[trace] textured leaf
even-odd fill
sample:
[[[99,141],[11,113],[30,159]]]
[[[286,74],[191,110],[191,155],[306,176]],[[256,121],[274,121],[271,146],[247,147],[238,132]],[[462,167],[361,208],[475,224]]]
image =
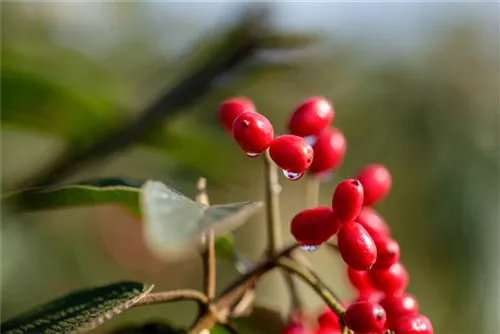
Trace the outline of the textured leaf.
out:
[[[132,213],[140,217],[139,204],[140,191],[141,183],[115,178],[105,178],[67,185],[55,187],[26,190],[10,194],[1,199],[4,204],[16,206],[22,200],[22,209],[35,210],[39,210],[58,209],[77,206],[88,206],[108,204],[119,204],[123,206]]]
[[[261,208],[262,202],[245,202],[222,205],[216,205],[208,207],[200,203],[195,202],[187,197],[160,182],[152,181],[147,181],[141,190],[141,211],[143,215],[145,237],[152,249],[160,256],[178,252],[185,252],[195,244],[199,244],[203,234],[209,230],[213,230],[217,234],[229,232],[239,227]]]
[[[35,308],[1,324],[2,334],[24,334],[31,333],[35,334],[76,333],[88,332],[130,307],[151,291],[154,286],[136,282],[120,282],[104,286],[77,291],[55,300],[49,303]]]

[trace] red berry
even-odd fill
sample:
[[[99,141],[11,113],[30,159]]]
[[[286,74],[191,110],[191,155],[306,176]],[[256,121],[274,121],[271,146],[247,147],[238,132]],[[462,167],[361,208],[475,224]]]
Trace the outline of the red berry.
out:
[[[321,173],[330,171],[338,167],[343,160],[346,150],[346,141],[342,132],[335,128],[327,128],[319,134],[313,146],[314,154],[314,158],[309,170],[312,173]]]
[[[361,291],[372,290],[373,288],[368,276],[368,272],[366,271],[359,271],[354,269],[350,267],[347,267],[347,272],[349,280],[353,287],[357,290],[361,292]]]
[[[308,246],[318,246],[330,239],[339,229],[340,225],[333,215],[333,210],[329,207],[316,207],[318,208],[309,209],[302,211],[293,217],[290,227],[291,229],[291,233],[300,244]]]
[[[332,200],[332,207],[337,218],[342,222],[349,222],[354,220],[359,215],[363,202],[363,196],[364,192],[361,183],[355,179],[346,179],[338,184],[334,192]]]
[[[359,173],[357,177],[363,186],[364,190],[364,206],[374,205],[385,197],[389,192],[391,188],[392,184],[392,178],[390,173],[387,168],[383,165],[379,164],[370,164],[363,168]]]
[[[338,233],[338,247],[341,255],[346,264],[356,270],[362,271],[363,270],[367,270],[371,268],[375,262],[377,257],[377,250],[374,242],[365,229],[359,224],[355,222],[350,222],[342,225]]]
[[[433,334],[433,328],[430,320],[426,316],[419,314],[411,314],[398,319],[395,323],[393,330],[395,334]]]
[[[313,150],[310,144],[303,138],[293,135],[282,135],[273,140],[269,149],[269,153],[273,161],[286,172],[300,174],[307,170],[313,161]]]
[[[326,307],[324,311],[319,315],[318,320],[318,325],[322,328],[328,328],[328,329],[340,331],[341,329],[341,325],[340,320],[336,313],[331,310],[330,308]]]
[[[245,97],[235,97],[224,100],[219,107],[219,118],[221,122],[223,127],[227,132],[232,133],[232,126],[236,118],[242,114],[249,111],[256,112],[256,108],[251,100]]]
[[[301,324],[297,323],[291,323],[285,327],[281,333],[282,334],[312,334],[312,331],[311,331]]]
[[[370,290],[360,291],[355,301],[355,302],[364,301],[368,301],[372,302],[379,303],[380,301],[384,296],[384,294],[380,291],[374,289]]]
[[[317,135],[333,121],[334,117],[334,111],[333,107],[329,101],[323,97],[314,96],[300,103],[299,105],[292,114],[289,120],[288,127],[290,133],[302,137]]]
[[[416,314],[419,312],[419,308],[418,303],[415,298],[411,294],[404,293],[400,295],[394,295],[390,294],[385,296],[380,302],[380,304],[384,309],[386,311],[387,317],[386,327],[393,328],[395,324],[396,320],[407,315],[412,314]]]
[[[314,332],[314,334],[341,334],[341,330],[339,329],[332,328],[328,327],[318,327]]]
[[[398,242],[390,237],[386,237],[378,235],[377,234],[374,238],[372,234],[372,239],[374,240],[377,250],[377,260],[371,269],[383,269],[388,268],[395,263],[399,261],[400,255],[400,248]]]
[[[386,320],[386,314],[383,308],[379,304],[367,301],[362,301],[351,304],[344,312],[343,319],[346,326],[351,330],[356,332],[365,333],[375,332],[383,330]]]
[[[385,269],[374,269],[369,271],[369,276],[372,283],[374,287],[388,294],[395,294],[402,293],[407,287],[409,283],[409,275],[404,266],[399,262],[398,262]]]
[[[377,234],[383,236],[391,236],[391,232],[390,229],[381,215],[374,209],[370,207],[366,206],[361,209],[361,210],[356,220],[359,223],[369,232],[372,237]]]
[[[272,125],[266,117],[255,112],[246,112],[236,118],[232,126],[233,136],[243,150],[250,156],[256,156],[268,148],[273,140],[274,134],[274,130]]]

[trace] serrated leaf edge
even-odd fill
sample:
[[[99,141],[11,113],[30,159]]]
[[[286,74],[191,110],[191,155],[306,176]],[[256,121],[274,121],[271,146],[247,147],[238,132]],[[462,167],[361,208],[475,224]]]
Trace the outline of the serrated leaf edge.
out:
[[[154,284],[145,284],[144,288],[142,293],[124,303],[120,305],[115,307],[102,315],[84,324],[77,329],[73,331],[66,333],[69,334],[77,334],[86,333],[96,328],[108,320],[128,309],[151,292],[154,287]]]

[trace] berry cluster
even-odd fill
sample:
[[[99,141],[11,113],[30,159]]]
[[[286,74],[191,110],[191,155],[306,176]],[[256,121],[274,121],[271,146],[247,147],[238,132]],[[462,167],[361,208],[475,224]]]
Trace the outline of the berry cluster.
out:
[[[286,134],[275,137],[273,126],[266,117],[256,111],[255,106],[251,100],[243,97],[235,97],[223,101],[219,108],[219,117],[224,128],[234,139],[249,157],[257,157],[268,149],[270,156],[274,163],[282,169],[285,176],[291,180],[299,180],[308,169],[311,174],[328,173],[340,164],[345,154],[346,144],[344,136],[338,129],[329,127],[334,118],[334,109],[330,102],[322,97],[312,97],[299,104],[290,117],[288,127],[290,134]]]
[[[428,318],[420,314],[418,304],[414,297],[406,292],[410,277],[400,260],[400,248],[398,242],[392,238],[390,229],[382,217],[373,207],[389,194],[392,184],[392,176],[383,164],[370,164],[365,167],[353,178],[344,180],[338,184],[333,193],[331,206],[322,206],[303,210],[294,216],[290,225],[291,233],[304,251],[314,251],[336,235],[339,253],[347,266],[347,276],[358,294],[354,302],[348,305],[341,320],[330,310],[323,311],[318,318],[318,326],[314,334],[327,334],[340,333],[341,322],[356,334],[379,334],[389,330],[397,334],[433,334],[433,328]],[[248,156],[255,157],[267,150],[274,163],[283,169],[284,175],[291,180],[299,180],[308,169],[312,177],[322,179],[325,175],[329,175],[342,163],[346,150],[346,141],[341,131],[330,126],[336,116],[332,105],[326,98],[315,96],[301,102],[289,117],[288,128],[290,133],[275,138],[273,126],[264,116],[257,112],[253,102],[246,98],[239,97],[226,100],[220,105],[219,114],[222,124]],[[303,323],[302,317],[293,316],[283,334],[305,334],[312,333]]]

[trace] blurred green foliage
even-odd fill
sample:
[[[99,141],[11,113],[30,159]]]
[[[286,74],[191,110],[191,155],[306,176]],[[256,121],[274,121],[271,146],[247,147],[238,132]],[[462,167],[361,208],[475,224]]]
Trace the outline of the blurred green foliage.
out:
[[[409,290],[419,298],[421,310],[433,320],[437,333],[494,333],[498,332],[497,306],[499,165],[498,108],[498,31],[484,37],[480,22],[463,19],[431,28],[433,36],[417,53],[374,60],[362,43],[326,37],[309,52],[286,58],[278,51],[254,63],[229,86],[221,82],[210,94],[150,136],[155,149],[138,145],[73,177],[116,176],[159,179],[192,195],[197,175],[209,176],[209,194],[213,203],[261,199],[261,168],[257,160],[248,160],[220,129],[215,115],[219,101],[234,94],[252,97],[261,112],[273,122],[277,133],[284,133],[287,115],[299,101],[310,95],[324,95],[333,100],[336,111],[335,126],[341,128],[348,141],[348,154],[335,180],[352,175],[367,163],[382,162],[393,172],[394,186],[390,197],[379,206],[403,248],[402,259],[413,277]],[[39,170],[60,151],[63,145],[77,141],[83,145],[123,123],[160,91],[161,87],[191,66],[210,46],[210,35],[197,47],[197,57],[179,63],[174,56],[183,39],[183,30],[196,29],[196,22],[185,22],[183,29],[176,29],[176,21],[166,19],[162,31],[154,30],[140,15],[141,5],[128,3],[102,5],[113,14],[112,36],[118,41],[89,56],[57,38],[56,29],[72,32],[77,45],[80,36],[67,20],[56,26],[58,15],[64,15],[64,4],[5,3],[2,7],[1,87],[2,91],[2,181],[4,190]],[[100,210],[77,210],[38,215],[12,216],[4,212],[2,222],[2,318],[12,316],[29,307],[76,288],[121,279],[150,281],[160,288],[196,287],[201,282],[198,259],[177,259],[161,264],[143,249],[136,225],[129,217],[111,208]],[[176,325],[188,324],[195,313],[193,305],[181,304],[133,310],[110,322],[110,327],[129,320],[150,319],[170,314]],[[352,297],[340,262],[321,252],[306,256],[345,298]],[[258,255],[263,243],[264,228],[259,218],[236,232],[235,244],[250,258]],[[257,298],[260,303],[286,310],[288,301],[279,277],[270,277],[259,286]],[[304,182],[284,182],[283,219],[288,220],[304,205]],[[238,275],[229,263],[219,262],[219,287]],[[157,42],[164,31],[175,30],[170,49]],[[320,303],[309,291],[301,286],[313,313]],[[328,203],[335,179],[322,187],[322,202]],[[283,221],[283,231],[288,236],[287,224]]]

